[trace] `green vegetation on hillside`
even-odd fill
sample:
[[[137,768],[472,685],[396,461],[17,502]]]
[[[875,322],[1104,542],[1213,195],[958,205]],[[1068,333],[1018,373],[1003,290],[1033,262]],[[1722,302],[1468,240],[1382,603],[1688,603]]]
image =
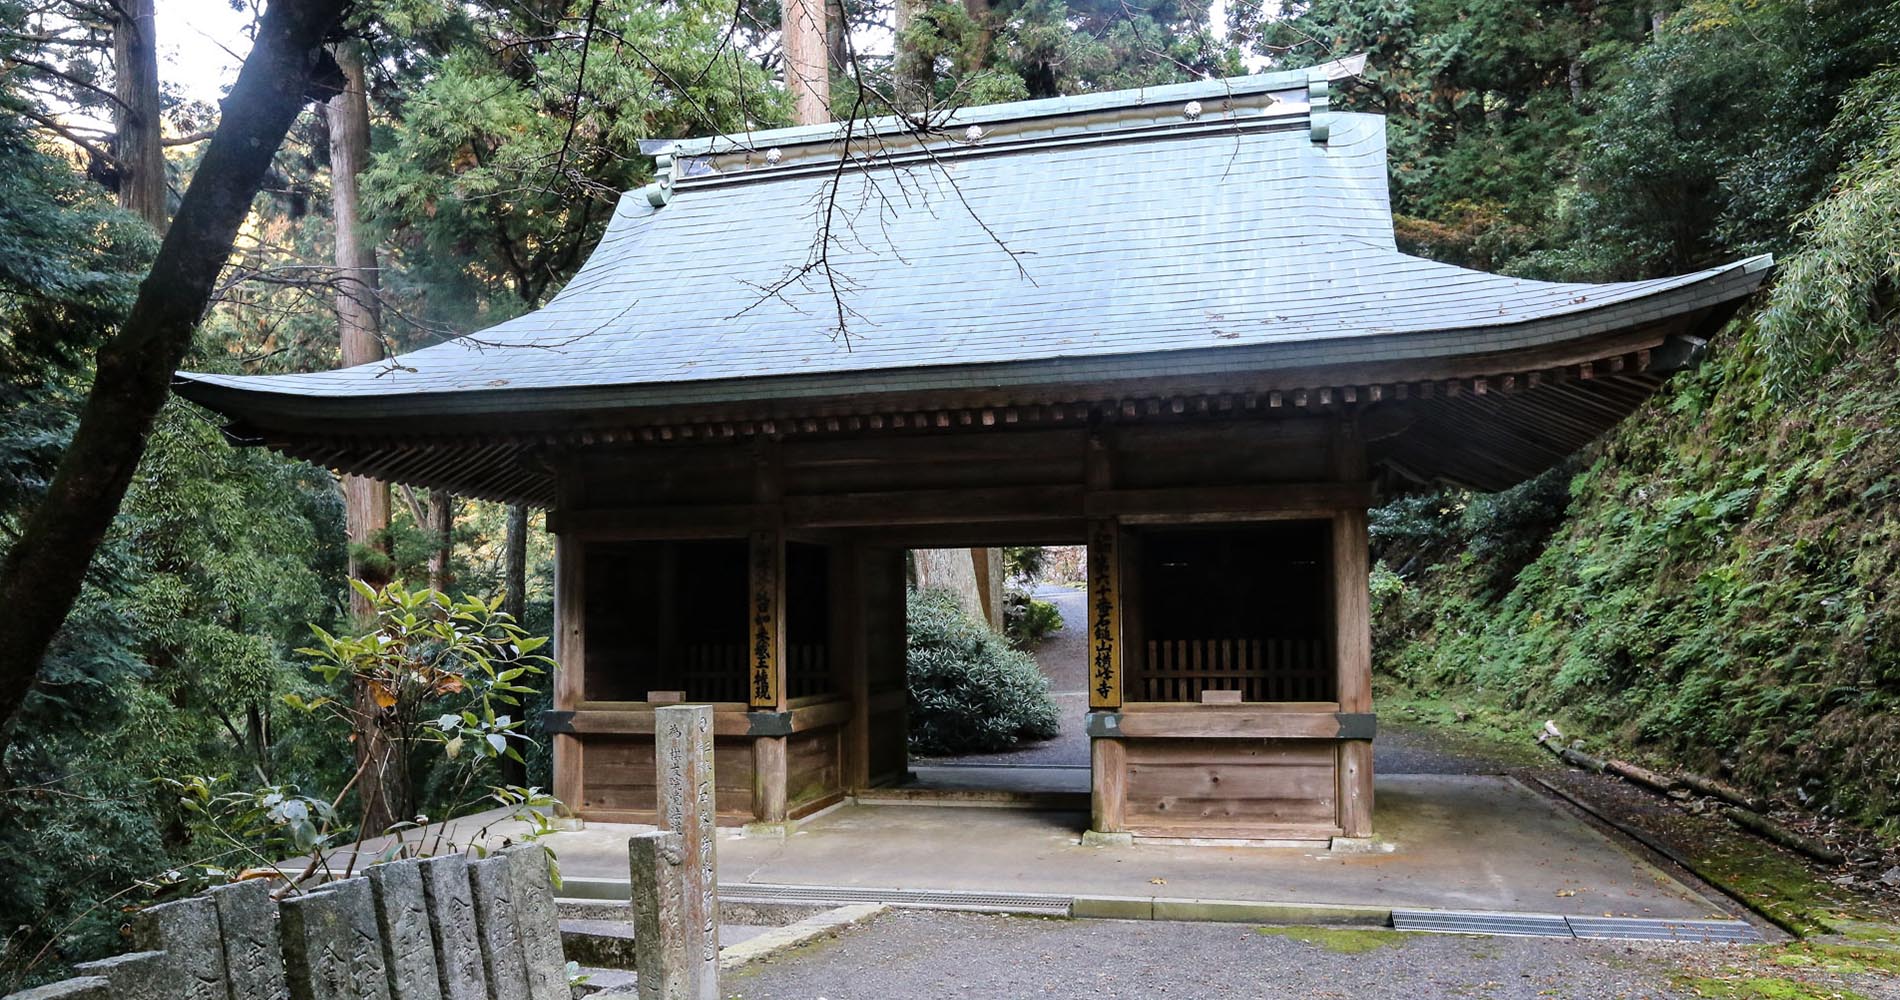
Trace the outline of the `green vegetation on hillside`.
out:
[[[1900,838],[1900,564],[1900,325],[1893,314],[1900,287],[1900,74],[1884,69],[1852,83],[1820,139],[1846,158],[1831,187],[1798,217],[1800,237],[1763,309],[1716,340],[1708,366],[1683,376],[1581,458],[1576,470],[1558,470],[1498,496],[1435,495],[1403,499],[1374,517],[1382,564],[1374,576],[1379,668],[1417,691],[1450,692],[1501,708],[1568,719],[1574,731],[1830,810]],[[1730,20],[1703,23],[1705,33],[1744,31],[1780,10],[1773,4],[1737,9]]]

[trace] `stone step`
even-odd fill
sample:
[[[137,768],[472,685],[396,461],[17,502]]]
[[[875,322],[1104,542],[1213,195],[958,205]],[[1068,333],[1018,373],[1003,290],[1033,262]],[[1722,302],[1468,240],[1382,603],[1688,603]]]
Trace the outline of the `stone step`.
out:
[[[562,947],[567,960],[579,962],[583,967],[617,970],[633,970],[636,963],[633,925],[629,921],[607,919],[565,918],[560,921]],[[777,925],[738,924],[721,923],[719,933],[722,948],[748,941],[775,929]]]

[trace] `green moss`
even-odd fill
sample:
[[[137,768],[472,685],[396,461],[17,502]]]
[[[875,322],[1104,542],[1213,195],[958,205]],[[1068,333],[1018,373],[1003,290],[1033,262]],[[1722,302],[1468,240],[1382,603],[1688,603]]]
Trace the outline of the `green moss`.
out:
[[[1900,950],[1876,944],[1844,943],[1837,939],[1830,941],[1807,941],[1789,947],[1776,957],[1776,963],[1787,967],[1818,968],[1832,973],[1873,974],[1900,976]]]
[[[1712,998],[1734,998],[1738,1000],[1867,1000],[1861,993],[1839,987],[1824,986],[1786,978],[1739,975],[1733,978],[1679,977],[1674,982],[1675,988],[1692,991],[1698,996]]]
[[[1342,954],[1360,954],[1399,945],[1411,939],[1412,935],[1401,931],[1371,928],[1337,928],[1302,926],[1285,927],[1256,927],[1258,934],[1287,938]]]

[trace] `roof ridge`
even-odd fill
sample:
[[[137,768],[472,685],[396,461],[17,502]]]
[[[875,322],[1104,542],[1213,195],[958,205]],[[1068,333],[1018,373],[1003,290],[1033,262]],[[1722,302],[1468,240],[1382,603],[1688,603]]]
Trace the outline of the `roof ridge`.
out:
[[[1352,78],[1362,73],[1367,57],[1361,53],[1306,68],[1061,97],[939,109],[919,115],[898,115],[679,139],[642,140],[641,152],[648,155],[670,154],[679,157],[702,157],[738,152],[763,153],[766,149],[831,144],[848,140],[936,132],[1041,119],[1097,115],[1123,110],[1157,107],[1212,99],[1254,97],[1276,91],[1305,89],[1312,81]]]

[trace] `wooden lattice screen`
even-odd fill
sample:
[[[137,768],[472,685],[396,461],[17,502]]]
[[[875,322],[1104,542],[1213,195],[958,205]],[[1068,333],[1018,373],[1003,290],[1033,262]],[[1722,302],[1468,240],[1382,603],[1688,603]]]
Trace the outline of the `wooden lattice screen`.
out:
[[[1162,702],[1200,702],[1204,690],[1238,690],[1246,702],[1325,702],[1335,700],[1335,670],[1322,639],[1180,639],[1148,641],[1146,663],[1129,677],[1131,700]]]
[[[743,702],[747,700],[748,648],[744,643],[691,644],[683,649],[680,677],[686,700],[690,702]],[[786,681],[789,698],[798,698],[832,693],[832,679],[828,647],[822,644],[799,644],[786,646]]]

